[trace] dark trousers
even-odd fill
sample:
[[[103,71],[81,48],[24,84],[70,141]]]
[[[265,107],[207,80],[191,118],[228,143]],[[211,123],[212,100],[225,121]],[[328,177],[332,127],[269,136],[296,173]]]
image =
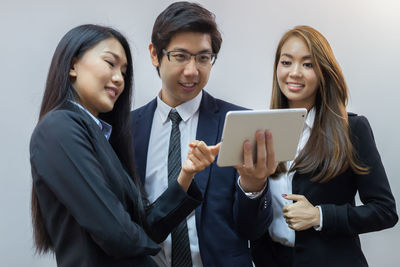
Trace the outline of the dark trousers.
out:
[[[251,242],[251,252],[253,261],[257,267],[292,267],[294,252],[294,248],[285,246],[279,243],[275,242],[269,237],[268,233],[259,239]]]

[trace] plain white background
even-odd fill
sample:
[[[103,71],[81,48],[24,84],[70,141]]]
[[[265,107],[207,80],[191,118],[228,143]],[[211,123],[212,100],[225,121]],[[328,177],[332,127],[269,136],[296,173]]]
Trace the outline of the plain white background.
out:
[[[399,70],[400,52],[400,3],[396,0],[344,0],[328,1],[308,0],[298,1],[248,0],[244,1],[212,0],[197,1],[216,14],[218,23],[223,36],[222,48],[206,89],[215,96],[246,107],[259,109],[268,107],[271,91],[273,58],[278,40],[285,31],[296,25],[303,24],[315,27],[328,39],[342,68],[350,90],[350,99],[348,110],[367,116],[374,131],[376,142],[397,202],[400,198],[399,136],[400,132],[398,105],[400,93]],[[0,0],[0,84],[1,88],[0,107],[2,116],[0,120],[0,174],[0,266],[17,266],[44,267],[57,265],[52,256],[36,256],[33,251],[30,215],[30,201],[31,179],[28,148],[30,135],[36,123],[50,60],[61,37],[72,27],[85,23],[94,23],[113,26],[123,32],[129,39],[132,47],[135,66],[135,108],[145,104],[157,94],[160,88],[160,81],[150,61],[147,48],[150,41],[151,31],[155,18],[171,1],[152,0],[146,1],[119,0],[111,1],[98,0],[36,1]],[[398,244],[400,237],[399,225],[389,230],[361,235],[363,249],[371,266],[397,266],[400,259]]]

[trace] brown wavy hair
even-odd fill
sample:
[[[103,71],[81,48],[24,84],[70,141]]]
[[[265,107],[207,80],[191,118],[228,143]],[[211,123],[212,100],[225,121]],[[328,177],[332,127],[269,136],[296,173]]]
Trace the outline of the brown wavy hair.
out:
[[[356,174],[368,174],[368,168],[360,164],[353,146],[350,139],[348,119],[346,108],[348,97],[348,89],[341,69],[326,38],[319,32],[313,28],[308,26],[297,26],[284,34],[279,43],[276,51],[274,63],[273,85],[270,109],[289,108],[287,97],[281,91],[278,83],[277,74],[277,68],[280,59],[282,47],[289,38],[294,36],[303,40],[308,48],[310,52],[314,70],[318,78],[318,87],[314,106],[316,114],[312,130],[308,142],[296,158],[295,157],[294,163],[289,171],[296,171],[300,173],[311,173],[311,181],[323,183],[329,181],[343,172],[350,167]],[[280,163],[273,177],[287,171],[284,163]]]

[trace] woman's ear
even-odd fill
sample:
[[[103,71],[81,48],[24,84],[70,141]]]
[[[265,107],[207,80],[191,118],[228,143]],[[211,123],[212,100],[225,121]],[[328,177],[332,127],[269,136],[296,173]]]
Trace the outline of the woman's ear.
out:
[[[156,49],[155,48],[151,42],[149,45],[149,50],[152,63],[154,67],[159,67],[159,62]]]
[[[72,62],[72,64],[69,72],[69,76],[72,78],[76,78],[77,77],[76,66],[77,60],[75,57]]]

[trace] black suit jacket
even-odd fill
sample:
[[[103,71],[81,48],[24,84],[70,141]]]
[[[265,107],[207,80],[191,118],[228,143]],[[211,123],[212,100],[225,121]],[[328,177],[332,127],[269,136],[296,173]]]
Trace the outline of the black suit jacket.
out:
[[[173,228],[193,210],[201,202],[201,193],[193,182],[186,194],[176,181],[146,212],[147,233],[140,225],[137,209],[138,200],[141,199],[137,188],[125,171],[117,156],[94,120],[85,112],[71,103],[65,107],[48,113],[37,126],[32,134],[30,146],[32,172],[34,188],[38,198],[45,226],[54,247],[58,266],[83,266],[91,267],[108,266],[112,267],[127,266],[156,266],[150,256],[156,254],[160,248],[156,243],[164,240]]]
[[[377,150],[370,125],[365,117],[349,113],[350,136],[356,152],[360,161],[369,168],[369,175],[358,175],[350,169],[326,183],[314,183],[310,181],[310,174],[295,174],[292,183],[292,193],[304,195],[313,205],[321,205],[323,217],[323,226],[322,231],[317,231],[312,228],[304,231],[297,231],[295,236],[294,259],[293,266],[322,266],[326,267],[349,266],[368,266],[360,246],[359,234],[380,230],[394,226],[398,220],[395,203],[380,156]],[[271,238],[266,234],[263,238],[253,243],[253,255],[258,266],[271,266],[271,250],[267,248]],[[357,190],[363,205],[355,206],[355,197]]]
[[[195,175],[195,181],[203,195],[203,202],[195,211],[196,224],[201,258],[203,266],[228,267],[236,266],[245,267],[253,267],[248,246],[248,240],[260,237],[267,229],[272,219],[271,196],[268,188],[261,196],[255,199],[249,199],[237,185],[238,174],[233,167],[227,167],[221,168],[217,166],[216,161],[208,167]],[[226,113],[231,110],[238,110],[243,108],[215,98],[204,91],[199,109],[199,119],[197,128],[196,139],[202,140],[210,146],[220,142]],[[147,154],[151,129],[155,110],[157,105],[156,98],[146,105],[132,112],[132,127],[135,152],[135,159],[138,164],[138,170],[144,184],[145,181]]]

